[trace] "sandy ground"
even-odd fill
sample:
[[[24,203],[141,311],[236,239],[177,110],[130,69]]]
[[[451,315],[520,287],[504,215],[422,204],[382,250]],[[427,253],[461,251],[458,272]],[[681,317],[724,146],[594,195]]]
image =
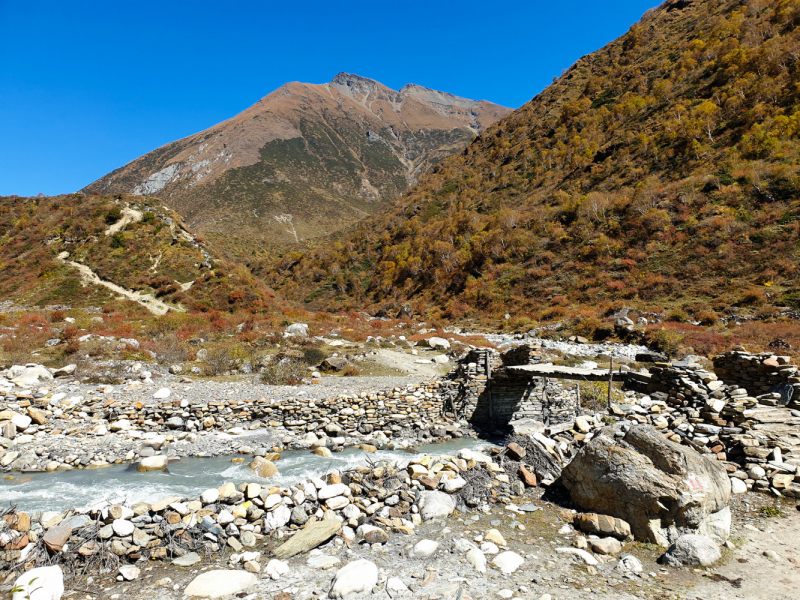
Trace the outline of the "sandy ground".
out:
[[[415,356],[410,353],[381,348],[377,350],[377,354],[368,357],[360,362],[373,362],[386,368],[400,371],[416,377],[425,378],[440,376],[448,372],[453,366],[452,362],[442,364],[432,363],[433,357],[443,355],[443,351],[437,351],[418,349],[419,354]],[[428,364],[418,362],[419,360],[432,361]]]

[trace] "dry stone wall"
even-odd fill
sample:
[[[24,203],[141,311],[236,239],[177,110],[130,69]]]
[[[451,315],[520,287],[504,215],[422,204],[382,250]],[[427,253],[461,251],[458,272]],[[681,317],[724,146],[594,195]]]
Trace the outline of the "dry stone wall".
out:
[[[282,426],[293,432],[309,432],[333,424],[345,431],[365,433],[381,430],[399,431],[408,428],[425,428],[445,422],[442,399],[437,381],[426,384],[371,393],[364,393],[323,400],[297,398],[279,401],[262,398],[258,400],[231,400],[186,405],[179,400],[163,403],[157,406],[107,406],[105,418],[112,422],[126,421],[153,427],[163,426],[169,429],[220,429],[245,425],[257,427],[264,424],[274,427]]]
[[[778,356],[767,353],[757,354],[752,354],[739,350],[722,353],[713,359],[714,369],[719,378],[727,384],[746,389],[752,395],[760,395],[775,392],[782,394],[783,404],[790,403],[792,408],[800,408],[800,378],[797,365],[790,364],[790,358],[786,356]]]

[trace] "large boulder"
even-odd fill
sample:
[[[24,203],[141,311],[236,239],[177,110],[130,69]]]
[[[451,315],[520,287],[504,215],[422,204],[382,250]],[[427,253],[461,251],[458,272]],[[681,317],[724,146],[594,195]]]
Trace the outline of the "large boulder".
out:
[[[295,323],[290,325],[286,328],[285,332],[287,336],[292,336],[304,338],[308,337],[308,325],[303,323]]]
[[[309,551],[327,541],[341,530],[342,524],[335,518],[326,518],[310,524],[294,535],[286,542],[277,548],[273,554],[276,558],[283,559],[287,559],[298,554]]]
[[[424,491],[420,493],[420,498],[418,504],[421,516],[424,521],[447,517],[454,512],[456,506],[455,501],[451,496],[445,493],[436,491]]]
[[[152,456],[143,458],[137,465],[137,471],[140,472],[159,471],[167,468],[169,461],[168,457],[163,455]]]
[[[339,357],[329,357],[324,360],[319,366],[320,370],[327,372],[338,372],[343,370],[350,364],[345,358]]]
[[[562,479],[574,503],[587,510],[623,519],[629,523],[635,538],[666,546],[684,533],[698,533],[708,535],[721,542],[728,538],[730,527],[730,511],[728,507],[731,487],[725,468],[715,460],[667,440],[658,430],[647,424],[630,427],[626,434],[619,426],[602,429],[575,457],[562,473]]]
[[[264,478],[268,478],[278,474],[278,470],[273,462],[257,455],[252,462],[248,465],[254,472],[257,476]]]

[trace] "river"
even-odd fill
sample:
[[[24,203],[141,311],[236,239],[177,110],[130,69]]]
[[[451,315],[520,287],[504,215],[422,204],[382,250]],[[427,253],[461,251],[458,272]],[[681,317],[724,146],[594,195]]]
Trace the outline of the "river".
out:
[[[197,498],[206,489],[219,487],[224,483],[258,482],[271,485],[289,486],[335,469],[342,470],[376,461],[394,460],[409,461],[414,455],[408,452],[383,450],[371,454],[353,447],[327,458],[319,457],[307,451],[287,451],[282,453],[282,458],[275,462],[280,474],[262,481],[247,467],[250,457],[245,457],[245,463],[232,463],[233,455],[210,458],[186,458],[170,464],[167,472],[140,473],[128,470],[128,464],[117,464],[101,469],[89,469],[40,473],[10,473],[0,480],[0,506],[16,505],[20,511],[83,509],[104,500],[131,505],[140,502],[151,503],[168,497]],[[435,455],[453,455],[463,448],[475,449],[485,446],[486,442],[464,438],[456,440],[423,446],[416,449],[417,453]]]

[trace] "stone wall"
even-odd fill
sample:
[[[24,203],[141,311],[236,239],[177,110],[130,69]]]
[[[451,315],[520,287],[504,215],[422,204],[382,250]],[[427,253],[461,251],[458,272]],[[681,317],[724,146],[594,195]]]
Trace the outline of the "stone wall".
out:
[[[776,392],[782,395],[781,404],[791,404],[791,408],[800,408],[800,378],[797,366],[790,364],[790,358],[786,356],[777,356],[769,353],[751,354],[740,350],[736,350],[717,355],[713,360],[715,372],[721,380],[727,384],[746,389],[750,395],[756,396]]]
[[[310,432],[334,423],[344,431],[356,431],[370,433],[381,430],[391,432],[409,428],[425,429],[445,423],[442,398],[438,381],[424,384],[371,393],[364,393],[325,400],[316,400],[299,398],[277,401],[264,399],[256,400],[230,400],[181,406],[181,401],[167,402],[155,407],[111,406],[101,410],[111,423],[123,420],[142,425],[160,426],[171,429],[222,429],[237,426],[256,428],[262,426],[283,426],[293,432]]]
[[[527,373],[514,372],[501,369],[492,374],[490,384],[480,398],[470,418],[473,423],[492,423],[499,427],[520,419],[533,419],[551,425],[573,420],[577,415],[577,393],[572,390],[565,390],[559,381],[540,377],[533,377]]]

